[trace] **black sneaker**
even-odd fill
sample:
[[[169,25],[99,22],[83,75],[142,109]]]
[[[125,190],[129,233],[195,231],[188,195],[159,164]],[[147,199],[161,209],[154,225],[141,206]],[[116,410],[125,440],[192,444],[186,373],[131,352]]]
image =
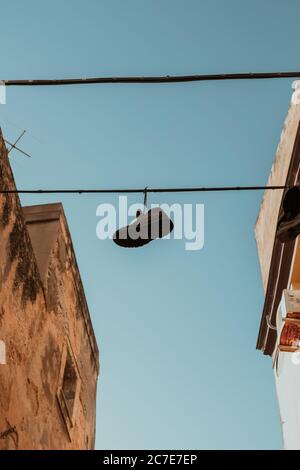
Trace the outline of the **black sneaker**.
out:
[[[145,213],[138,213],[135,221],[127,226],[117,230],[113,237],[115,243],[122,247],[133,248],[144,246],[153,240],[158,238],[162,238],[172,232],[174,225],[172,221],[161,208],[154,208]]]

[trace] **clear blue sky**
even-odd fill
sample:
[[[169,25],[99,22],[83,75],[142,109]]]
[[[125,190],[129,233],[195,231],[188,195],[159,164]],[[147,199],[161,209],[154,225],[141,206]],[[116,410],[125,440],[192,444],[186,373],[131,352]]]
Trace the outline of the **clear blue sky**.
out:
[[[182,241],[156,242],[136,251],[121,250],[110,241],[99,241],[96,237],[96,206],[102,202],[116,202],[116,196],[30,196],[21,198],[24,205],[62,200],[67,215],[101,354],[101,374],[99,382],[97,412],[97,448],[277,449],[282,447],[281,433],[270,359],[262,356],[255,348],[263,301],[263,293],[254,237],[254,226],[262,194],[258,193],[152,195],[149,202],[199,202],[205,204],[205,248],[200,252],[186,252]],[[6,105],[0,107],[1,125],[7,139],[12,140],[24,129],[29,130],[21,146],[34,157],[30,160],[15,153],[10,159],[19,188],[222,185],[264,184],[267,180],[291,96],[291,80],[158,85],[98,85],[86,87],[8,89]],[[100,75],[177,74],[299,70],[299,29],[300,3],[296,0],[218,0],[102,0],[78,1],[0,0],[1,79],[76,77]],[[141,198],[132,196],[131,202],[140,202]]]

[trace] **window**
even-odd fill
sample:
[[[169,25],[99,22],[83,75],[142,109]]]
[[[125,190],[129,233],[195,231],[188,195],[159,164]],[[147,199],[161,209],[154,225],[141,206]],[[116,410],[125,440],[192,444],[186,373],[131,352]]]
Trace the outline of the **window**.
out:
[[[76,361],[69,344],[66,344],[63,350],[57,397],[59,405],[69,436],[71,439],[72,430],[75,424],[76,406],[77,404],[80,386],[80,379],[77,366]]]

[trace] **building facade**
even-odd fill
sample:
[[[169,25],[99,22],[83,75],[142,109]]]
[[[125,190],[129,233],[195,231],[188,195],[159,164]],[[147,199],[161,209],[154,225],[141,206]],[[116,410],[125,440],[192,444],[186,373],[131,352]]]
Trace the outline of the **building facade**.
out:
[[[61,203],[22,207],[18,195],[14,193],[0,193],[0,449],[94,449],[95,425],[96,390],[99,367],[98,349],[64,211]],[[0,190],[15,190],[15,184],[2,134],[0,130]]]
[[[264,305],[257,343],[257,347],[266,355],[271,356],[274,373],[285,449],[300,449],[300,357],[299,353],[300,325],[300,247],[299,236],[290,236],[288,241],[281,242],[279,235],[279,223],[286,211],[289,188],[300,185],[300,104],[292,102],[289,109],[267,185],[285,186],[286,189],[265,191],[255,229],[255,233],[265,295]],[[300,213],[300,204],[296,204]],[[293,217],[289,213],[290,221]]]

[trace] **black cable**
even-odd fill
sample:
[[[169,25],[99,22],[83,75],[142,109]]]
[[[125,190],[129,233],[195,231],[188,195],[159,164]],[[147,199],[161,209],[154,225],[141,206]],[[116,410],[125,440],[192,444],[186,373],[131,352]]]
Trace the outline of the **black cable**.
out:
[[[153,76],[101,77],[61,79],[52,79],[14,80],[2,80],[2,83],[8,86],[50,86],[73,85],[116,83],[170,83],[221,80],[259,79],[298,78],[300,77],[300,71],[295,71],[293,72],[275,72],[241,73],[211,74],[184,75],[170,76]]]
[[[0,190],[0,194],[55,194],[59,193],[64,194],[88,194],[97,193],[104,194],[145,193],[145,188],[133,188],[131,189],[32,189],[26,190],[24,189]],[[289,189],[293,186],[279,185],[277,186],[248,186],[206,187],[193,187],[171,188],[147,188],[147,193],[165,193],[188,192],[205,192],[228,191],[245,191],[266,190]]]

